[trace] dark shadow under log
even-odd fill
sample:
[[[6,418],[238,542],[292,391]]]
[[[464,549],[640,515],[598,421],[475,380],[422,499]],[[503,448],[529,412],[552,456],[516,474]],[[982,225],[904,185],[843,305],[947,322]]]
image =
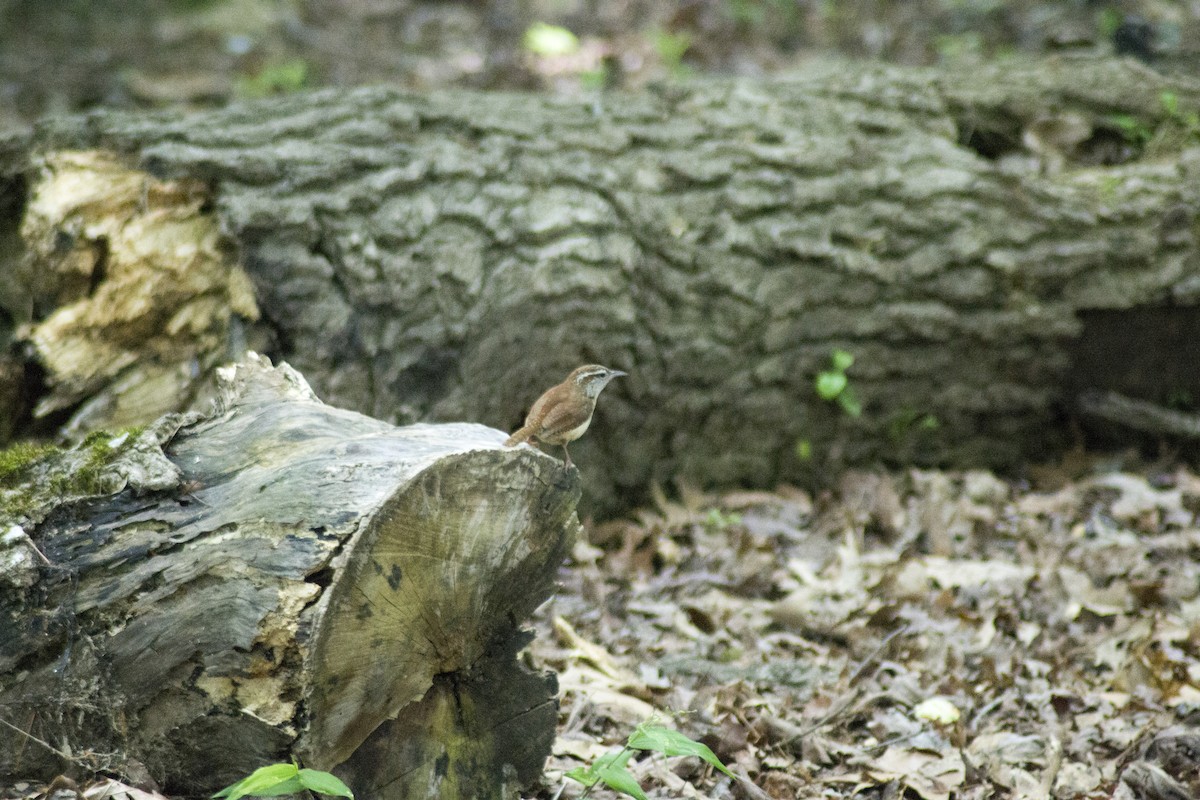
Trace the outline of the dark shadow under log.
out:
[[[223,405],[207,419],[171,417],[133,438],[130,454],[161,448],[156,469],[131,470],[119,436],[111,459],[98,468],[101,478],[123,471],[124,479],[95,482],[112,490],[15,512],[10,478],[4,556],[25,568],[8,572],[0,593],[0,715],[30,736],[0,736],[0,775],[49,775],[69,767],[120,772],[130,758],[142,762],[171,792],[208,793],[269,762],[296,754],[309,766],[338,771],[371,798],[509,796],[539,772],[554,732],[554,678],[531,673],[515,659],[526,638],[519,625],[547,595],[576,530],[577,480],[555,460],[527,448],[502,450],[503,433],[473,423],[398,427],[320,403],[297,372],[252,358],[227,372]],[[72,453],[46,456],[25,471],[25,479],[46,483]]]

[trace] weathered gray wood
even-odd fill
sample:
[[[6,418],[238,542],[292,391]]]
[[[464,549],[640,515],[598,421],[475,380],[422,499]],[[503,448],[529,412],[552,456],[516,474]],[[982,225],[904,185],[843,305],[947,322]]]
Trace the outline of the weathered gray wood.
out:
[[[402,428],[320,403],[297,372],[252,358],[229,370],[222,407],[208,418],[170,418],[126,443],[98,471],[97,490],[59,504],[37,500],[22,508],[9,490],[0,602],[0,717],[71,755],[84,767],[121,770],[125,758],[141,760],[170,790],[208,793],[264,764],[296,754],[312,767],[334,769],[364,745],[396,751],[386,763],[357,758],[345,774],[373,798],[504,796],[539,772],[555,726],[553,678],[533,675],[515,662],[522,620],[551,593],[555,574],[574,536],[578,484],[556,461],[529,448],[501,449],[504,433],[475,424],[418,425]],[[29,738],[0,735],[0,776],[51,774],[63,769],[60,758]],[[482,737],[468,755],[459,746],[465,730],[512,728],[533,747],[514,751],[510,742]],[[50,476],[57,462],[87,455],[50,456],[32,468]],[[417,710],[439,701],[454,711],[426,719]],[[460,696],[440,688],[448,682],[471,687]],[[404,719],[402,743],[389,719]]]
[[[417,96],[382,88],[304,94],[197,115],[100,113],[50,122],[22,147],[45,156],[67,148],[104,148],[161,177],[211,186],[212,212],[253,284],[261,322],[247,328],[301,368],[331,401],[396,421],[471,419],[511,429],[538,392],[581,362],[599,361],[631,372],[628,381],[612,390],[578,449],[590,501],[611,508],[656,480],[771,483],[829,463],[834,441],[842,462],[888,459],[1008,465],[1052,447],[1050,421],[1073,397],[1071,358],[1086,310],[1198,306],[1196,219],[1200,194],[1200,156],[1193,133],[1162,102],[1169,90],[1184,113],[1200,108],[1200,87],[1125,61],[1056,60],[946,71],[845,63],[811,65],[791,79],[699,82],[637,94],[574,99],[454,92]],[[857,356],[849,377],[865,407],[857,421],[815,396],[813,381],[837,346]],[[58,304],[46,248],[24,281],[42,308]],[[1124,140],[1117,114],[1126,114],[1154,138],[1143,151]],[[138,367],[132,364],[88,396],[119,397]],[[74,229],[51,215],[32,238],[53,244]],[[78,398],[78,380],[51,370],[56,393]],[[210,348],[197,357],[199,375],[225,355]],[[34,329],[31,337],[47,362],[55,351]],[[796,457],[799,439],[811,441],[814,463]]]

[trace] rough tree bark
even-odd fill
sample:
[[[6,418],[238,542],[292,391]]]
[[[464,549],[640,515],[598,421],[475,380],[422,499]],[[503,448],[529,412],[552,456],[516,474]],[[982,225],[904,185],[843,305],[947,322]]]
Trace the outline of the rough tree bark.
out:
[[[75,407],[81,428],[147,412],[146,397],[186,401],[212,367],[245,341],[294,362],[330,401],[394,421],[471,419],[511,429],[536,394],[581,361],[599,361],[632,373],[605,397],[590,433],[578,445],[589,500],[609,509],[656,479],[762,484],[801,476],[814,465],[884,459],[1008,466],[1052,450],[1064,427],[1050,424],[1079,390],[1123,388],[1146,400],[1200,395],[1200,379],[1179,347],[1157,348],[1161,368],[1120,327],[1120,313],[1145,309],[1157,329],[1164,306],[1197,320],[1200,149],[1195,148],[1200,86],[1170,81],[1130,61],[1057,60],[950,72],[845,63],[812,65],[790,80],[699,82],[641,94],[569,99],[456,92],[414,96],[382,88],[305,94],[196,115],[99,113],[49,122],[29,139],[8,142],[3,172],[27,180],[21,256],[6,263],[16,279],[1,301],[20,320],[49,381],[42,411]],[[221,246],[202,246],[211,280],[192,294],[208,301],[181,321],[159,307],[151,338],[127,321],[113,334],[79,305],[122,306],[133,260],[116,252],[103,215],[94,219],[56,182],[71,159],[113,160],[142,174],[149,200],[127,198],[120,219],[191,212],[211,221]],[[856,420],[816,396],[812,384],[836,347],[855,354],[849,377],[865,409]],[[1092,338],[1087,322],[1120,311],[1108,337]],[[797,441],[808,440],[813,462],[797,456]]]
[[[63,754],[86,768],[122,771],[134,758],[175,793],[209,793],[265,764],[297,755],[311,767],[336,770],[361,796],[375,799],[509,797],[540,773],[556,726],[555,681],[520,666],[515,656],[527,639],[518,626],[552,591],[554,576],[575,534],[578,482],[554,460],[529,448],[502,449],[503,433],[473,424],[419,425],[402,428],[319,403],[298,373],[252,359],[236,366],[222,408],[209,418],[170,416],[143,432],[93,438],[81,449],[43,457],[0,480],[5,535],[0,546],[0,714],[7,724],[0,741],[0,776],[51,775],[64,769]]]

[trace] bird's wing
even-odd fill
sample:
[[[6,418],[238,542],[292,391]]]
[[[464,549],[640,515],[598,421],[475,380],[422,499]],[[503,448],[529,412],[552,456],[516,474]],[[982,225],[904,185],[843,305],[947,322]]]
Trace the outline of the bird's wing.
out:
[[[543,410],[543,415],[538,426],[538,437],[560,435],[579,426],[579,420],[574,418],[577,411],[570,402],[549,402]]]
[[[550,392],[546,392],[539,397],[534,403],[527,414],[525,421],[525,426],[536,428],[540,428],[540,422],[545,416],[554,400]]]

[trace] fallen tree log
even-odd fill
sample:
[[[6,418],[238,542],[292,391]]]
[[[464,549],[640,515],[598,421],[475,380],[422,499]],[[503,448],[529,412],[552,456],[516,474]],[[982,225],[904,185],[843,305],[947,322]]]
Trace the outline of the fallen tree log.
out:
[[[1061,59],[946,70],[815,62],[788,79],[694,82],[639,94],[577,99],[461,92],[414,95],[383,88],[304,94],[199,114],[102,112],[48,121],[33,136],[0,147],[0,173],[27,196],[6,222],[23,252],[0,263],[0,297],[48,378],[41,413],[70,414],[81,429],[142,419],[154,403],[187,405],[214,367],[245,342],[295,363],[332,402],[394,421],[474,419],[512,430],[536,394],[579,363],[596,361],[629,371],[629,381],[612,389],[579,451],[590,500],[610,509],[636,499],[651,481],[771,484],[835,465],[879,461],[1008,466],[1051,454],[1069,435],[1059,420],[1082,390],[1115,390],[1133,398],[1200,397],[1200,379],[1186,355],[1200,308],[1200,153],[1191,114],[1200,108],[1200,85],[1120,60]],[[856,418],[816,395],[813,382],[837,347],[856,356],[847,375],[863,407]],[[1169,315],[1186,317],[1168,343],[1144,348],[1125,323],[1134,312],[1154,330],[1172,330]]]
[[[10,728],[0,738],[0,776],[49,776],[69,767],[121,772],[131,759],[142,763],[170,792],[208,793],[262,765],[296,754],[309,766],[337,771],[363,798],[508,797],[539,774],[556,726],[555,680],[519,665],[515,656],[526,640],[520,623],[546,598],[576,531],[577,481],[556,460],[528,448],[501,449],[504,433],[473,424],[421,425],[400,428],[319,402],[297,372],[252,358],[229,371],[222,404],[209,418],[170,416],[146,431],[88,440],[80,450],[40,455],[2,477],[5,569],[0,574],[0,713]]]

